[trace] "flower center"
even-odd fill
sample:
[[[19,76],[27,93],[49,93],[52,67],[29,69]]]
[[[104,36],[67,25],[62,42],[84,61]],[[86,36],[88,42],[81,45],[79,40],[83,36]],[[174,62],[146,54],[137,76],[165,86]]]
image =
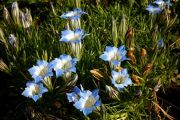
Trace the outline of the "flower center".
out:
[[[113,59],[116,60],[120,60],[121,55],[120,57],[120,55],[116,53],[117,54],[115,54]]]
[[[36,95],[39,94],[39,93],[41,89],[40,90],[40,86],[36,85],[33,85],[32,87],[31,85],[31,89],[30,87],[32,94],[32,95]]]
[[[71,40],[74,41],[80,39],[80,34],[74,34],[74,38],[73,36]]]
[[[117,84],[121,84],[125,82],[125,80],[126,76],[122,76],[118,77],[118,79],[116,81]]]
[[[71,67],[72,66],[69,62],[65,62],[62,67],[63,70],[65,70]]]
[[[114,52],[113,52],[109,54],[109,55],[112,61],[113,60],[120,60],[121,56],[116,52],[118,51]]]
[[[86,102],[85,105],[86,108],[88,108],[92,107],[95,103],[96,100],[95,99],[93,96],[90,96]]]
[[[48,72],[48,68],[45,66],[40,66],[39,76],[43,76]]]

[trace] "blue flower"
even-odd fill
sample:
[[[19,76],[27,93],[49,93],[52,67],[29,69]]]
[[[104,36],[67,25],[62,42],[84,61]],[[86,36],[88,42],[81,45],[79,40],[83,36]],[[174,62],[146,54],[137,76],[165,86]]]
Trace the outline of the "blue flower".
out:
[[[27,70],[29,71],[29,72],[35,80],[36,84],[37,83],[41,81],[46,77],[54,76],[53,75],[52,69],[50,69],[50,67],[48,63],[48,62],[42,60],[38,60],[37,62],[37,66],[34,66]]]
[[[159,47],[163,47],[164,45],[164,43],[163,39],[159,39],[157,43],[158,48]]]
[[[148,11],[149,11],[149,13],[157,14],[162,11],[162,9],[158,7],[151,5],[147,5],[149,6],[145,9]]]
[[[158,5],[160,7],[168,6],[168,7],[172,5],[170,2],[170,0],[165,1],[161,0],[157,0],[152,3],[154,3]]]
[[[76,72],[76,68],[75,66],[77,63],[77,58],[76,58],[71,59],[73,58],[69,55],[63,54],[62,56],[61,54],[59,58],[55,58],[52,62],[50,62],[51,69],[52,67],[56,73],[56,77],[62,76],[64,73],[71,72]]]
[[[81,85],[81,89],[77,88],[79,87],[74,87],[74,91],[73,89],[74,92],[70,93],[67,93],[67,95],[69,102],[74,102],[74,106],[81,111],[82,111],[85,116],[86,116],[91,113],[93,113],[91,112],[97,108],[97,107],[101,105],[101,101],[99,99],[99,94],[98,96],[99,90],[97,89],[93,91],[92,92],[88,90],[84,90],[82,86]]]
[[[165,1],[165,5],[168,7],[173,5],[172,4],[171,5],[170,0],[166,0],[168,1]]]
[[[69,102],[74,102],[74,103],[78,101],[80,98],[81,91],[82,92],[84,92],[84,90],[82,86],[83,85],[79,85],[81,86],[81,89],[79,89],[76,85],[73,89],[73,92],[71,93],[67,93],[67,97]]]
[[[17,41],[16,36],[15,38],[14,34],[10,34],[9,38],[9,42],[12,46],[16,47]]]
[[[116,66],[120,64],[121,62],[125,60],[129,60],[126,56],[127,51],[125,50],[125,46],[123,45],[118,48],[109,46],[107,46],[105,52],[99,57],[105,61],[109,61],[111,63]]]
[[[98,94],[99,90],[95,90],[91,92],[91,91],[88,90],[84,92],[81,92],[80,99],[76,102],[75,102],[74,106],[81,111],[82,111],[85,116],[86,116],[91,113],[92,113],[92,111],[96,109],[96,107],[100,106],[101,105],[101,101],[99,100],[99,96]]]
[[[82,38],[83,40],[85,36],[86,36],[84,31],[82,29],[78,28],[73,31],[69,30],[65,30],[61,32],[61,37],[60,41],[67,42],[67,43],[70,42],[74,42],[78,43],[81,42]]]
[[[113,85],[119,90],[121,90],[125,87],[132,84],[132,81],[129,77],[129,75],[127,69],[122,69],[121,71],[117,72],[113,70],[112,73],[112,79],[111,80]]]
[[[25,89],[22,93],[23,96],[31,98],[36,102],[39,98],[41,98],[43,93],[48,92],[47,88],[44,87],[42,83],[37,83],[30,81],[32,82],[27,82],[26,84],[26,88]]]
[[[162,0],[155,0],[153,3],[157,4],[158,6],[162,6],[166,3]]]
[[[86,14],[88,13],[84,12],[79,8],[76,8],[72,11],[70,11],[65,13],[60,16],[62,18],[68,19],[72,19],[76,20],[80,18],[82,14]]]

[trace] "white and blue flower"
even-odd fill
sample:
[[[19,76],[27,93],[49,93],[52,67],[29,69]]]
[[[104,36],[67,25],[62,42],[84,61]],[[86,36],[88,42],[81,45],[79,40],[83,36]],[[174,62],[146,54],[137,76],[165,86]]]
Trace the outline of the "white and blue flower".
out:
[[[109,61],[111,63],[116,66],[120,65],[121,62],[125,60],[129,60],[130,59],[126,57],[127,50],[126,52],[125,47],[124,45],[120,46],[119,48],[108,46],[106,48],[104,52],[104,53],[99,57],[105,61]]]
[[[69,102],[74,102],[74,103],[78,101],[80,98],[80,93],[83,92],[84,92],[84,90],[82,86],[83,85],[79,85],[81,86],[81,89],[79,89],[76,85],[73,89],[73,92],[71,93],[67,93],[66,96],[67,94],[67,98]]]
[[[53,75],[52,69],[51,69],[49,64],[47,64],[49,63],[43,60],[38,60],[37,62],[37,66],[34,66],[29,69],[28,70],[31,75],[32,75],[32,79],[33,77],[36,83],[37,83],[41,81],[46,77],[54,76]]]
[[[83,92],[80,92],[80,99],[76,102],[75,102],[74,106],[81,111],[82,111],[85,116],[86,116],[91,113],[98,107],[101,105],[101,101],[99,99],[99,94],[98,96],[99,91],[98,89],[93,91],[92,92],[88,90]]]
[[[155,0],[153,3],[158,5],[159,7],[164,8],[166,6],[171,6],[172,4],[171,5],[170,0],[165,1],[163,0]]]
[[[172,6],[172,3],[171,5],[170,0],[166,0],[168,1],[165,1],[165,6],[170,7],[168,6]]]
[[[127,69],[122,69],[121,71],[117,72],[113,70],[112,72],[112,76],[111,80],[113,85],[119,90],[121,90],[125,87],[132,84],[132,81],[129,77],[129,75]]]
[[[99,99],[99,94],[98,96],[99,90],[97,89],[93,91],[92,92],[88,90],[84,90],[84,89],[81,85],[81,89],[80,90],[77,86],[75,87],[74,88],[72,93],[67,93],[67,97],[69,101],[70,102],[74,102],[74,106],[81,111],[82,111],[85,116],[86,116],[91,113],[93,113],[91,112],[97,108],[97,107],[101,105],[101,101]]]
[[[41,98],[43,93],[48,92],[48,89],[44,87],[42,83],[37,83],[30,81],[32,82],[27,82],[26,84],[26,88],[25,89],[22,93],[23,96],[31,98],[36,102],[39,98]]]
[[[60,41],[67,42],[67,43],[70,42],[78,43],[81,42],[82,38],[83,40],[86,35],[84,31],[82,29],[78,28],[73,31],[69,30],[65,30],[61,32],[61,37]]]
[[[150,5],[147,6],[146,10],[150,12],[149,13],[157,14],[162,11],[162,9],[156,6],[154,6],[150,4]]]
[[[62,18],[68,19],[72,19],[76,20],[80,18],[82,14],[87,14],[87,13],[83,11],[79,8],[75,8],[75,9],[72,10],[74,11],[70,11],[65,13],[60,16]]]
[[[159,5],[157,6],[164,6],[165,2],[162,0],[156,0],[152,3]]]
[[[55,73],[56,71],[56,77],[62,76],[64,74],[70,72],[76,72],[76,68],[75,65],[76,65],[78,60],[76,59],[78,58],[75,58],[71,59],[73,58],[69,55],[63,54],[62,56],[61,54],[59,58],[55,58],[54,60],[50,62],[51,68],[54,69]]]
[[[88,90],[84,90],[82,86],[81,85],[81,89],[77,88],[79,87],[74,87],[73,92],[71,93],[67,93],[67,97],[69,101],[70,102],[74,102],[74,106],[81,111],[82,111],[85,116],[86,116],[91,113],[94,111],[92,110],[94,110],[101,105],[101,101],[99,99],[99,94],[98,96],[99,90],[97,89],[93,91],[92,92]]]

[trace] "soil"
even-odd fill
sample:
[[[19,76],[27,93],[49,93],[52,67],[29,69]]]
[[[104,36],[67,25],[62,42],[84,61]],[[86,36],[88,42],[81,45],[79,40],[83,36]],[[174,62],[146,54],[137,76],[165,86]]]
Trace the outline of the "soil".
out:
[[[175,118],[175,120],[180,120],[180,86],[174,86],[173,84],[173,87],[168,88],[165,92],[161,91],[158,93],[158,97],[159,103],[164,108],[170,107],[169,108],[168,114]]]

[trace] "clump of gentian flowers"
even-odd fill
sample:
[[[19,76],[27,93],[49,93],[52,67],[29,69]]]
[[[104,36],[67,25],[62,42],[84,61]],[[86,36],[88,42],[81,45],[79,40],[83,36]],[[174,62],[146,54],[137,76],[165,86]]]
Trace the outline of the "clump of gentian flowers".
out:
[[[83,89],[82,84],[81,86],[80,84],[81,88],[80,90],[76,85],[74,88],[72,93],[67,93],[67,97],[69,101],[69,102],[73,102],[75,104],[73,104],[75,107],[76,108],[83,112],[84,115],[86,116],[91,113],[98,107],[101,105],[101,101],[99,99],[99,94],[98,96],[99,90],[97,89],[92,91],[92,92],[88,90],[84,90],[84,87]]]
[[[105,61],[108,61],[110,65],[112,76],[111,81],[114,86],[120,91],[124,89],[124,87],[128,87],[127,86],[132,84],[132,80],[129,77],[129,75],[127,69],[123,69],[121,67],[121,62],[122,62],[126,60],[131,60],[125,56],[127,52],[124,45],[123,45],[118,48],[109,46],[106,47],[106,49],[102,55],[100,55],[100,58]],[[110,92],[112,91],[109,91],[109,88],[108,91]],[[120,68],[121,68],[121,69],[117,69]],[[106,87],[108,88],[110,87]]]
[[[40,98],[43,96],[41,95],[49,90],[47,89],[52,89],[51,77],[54,76],[53,71],[55,71],[55,74],[56,78],[61,77],[59,76],[64,76],[65,80],[69,80],[71,76],[71,72],[76,72],[76,68],[75,66],[77,62],[77,58],[73,58],[69,55],[63,54],[64,55],[60,55],[60,57],[55,59],[48,63],[47,61],[43,60],[39,60],[37,61],[37,65],[34,66],[29,69],[28,70],[28,71],[34,80],[31,82],[27,82],[26,87],[22,94],[23,95],[26,97],[28,97],[32,98],[35,102]],[[44,83],[45,87],[43,85]]]
[[[72,11],[70,11],[65,13],[60,16],[62,18],[68,19],[70,21],[71,31],[69,27],[68,28],[68,29],[61,32],[61,37],[60,41],[64,42],[69,43],[69,46],[73,55],[79,59],[81,58],[82,52],[82,45],[81,41],[85,38],[86,34],[85,33],[81,28],[81,25],[80,18],[82,14],[87,14],[84,12],[79,8],[76,8]],[[69,26],[69,22],[68,25]]]
[[[26,12],[24,12],[20,10],[17,2],[13,2],[12,4],[11,11],[11,16],[10,14],[6,7],[4,7],[3,14],[4,19],[6,20],[9,25],[17,25],[19,27],[25,28],[25,29],[30,27],[32,24],[32,18],[30,10],[26,8],[25,11]]]

